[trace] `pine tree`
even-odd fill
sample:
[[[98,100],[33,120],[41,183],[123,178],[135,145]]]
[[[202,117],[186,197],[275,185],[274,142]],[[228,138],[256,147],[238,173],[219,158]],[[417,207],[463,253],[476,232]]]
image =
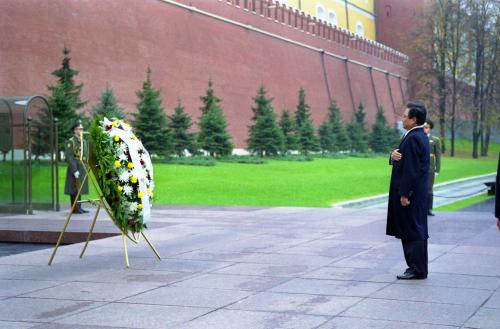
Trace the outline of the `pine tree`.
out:
[[[222,109],[219,104],[221,101],[214,93],[211,80],[209,80],[207,92],[205,96],[200,97],[203,103],[203,107],[200,109],[202,113],[199,123],[199,130],[198,139],[199,147],[207,152],[212,156],[221,156],[230,155],[232,152],[233,146],[231,142],[231,138],[227,131],[227,123]]]
[[[281,131],[276,123],[276,115],[271,103],[272,103],[272,98],[266,98],[266,91],[263,85],[259,88],[257,96],[253,98],[255,105],[252,109],[253,114],[252,121],[255,123],[249,127],[249,138],[247,141],[249,151],[257,154],[262,157],[265,155],[277,155],[283,148],[283,137]]]
[[[64,47],[63,52],[64,57],[60,68],[51,73],[59,80],[53,85],[47,87],[51,94],[48,99],[49,106],[52,109],[53,117],[58,119],[58,143],[60,151],[64,150],[67,140],[73,135],[72,126],[77,120],[83,117],[76,112],[87,103],[79,99],[83,84],[76,85],[74,79],[79,72],[71,68],[70,62],[71,58],[69,57],[70,49]],[[34,123],[38,130],[48,130],[50,126],[47,126],[47,122],[39,121]],[[42,142],[45,138],[42,136],[40,140]],[[57,152],[58,158],[60,152]]]
[[[355,112],[353,120],[348,126],[348,131],[351,142],[351,151],[362,152],[366,152],[368,148],[368,135],[366,131],[365,124],[365,118],[366,114],[364,110],[364,106],[361,102],[358,107],[358,111]]]
[[[402,134],[400,130],[397,125],[396,123],[389,131],[389,136],[388,141],[389,149],[392,150],[398,148],[399,145],[401,141]]]
[[[118,105],[118,101],[114,95],[112,88],[107,88],[101,93],[100,103],[95,106],[92,110],[93,115],[101,115],[106,117],[109,119],[115,118],[118,119],[124,119],[124,110]]]
[[[323,153],[333,152],[334,146],[334,136],[332,132],[332,127],[329,121],[324,121],[320,126],[318,130],[318,132],[320,144],[321,149]]]
[[[172,153],[172,138],[170,130],[168,126],[168,121],[161,103],[160,90],[153,88],[151,80],[151,69],[148,67],[146,80],[143,84],[142,89],[136,92],[139,101],[137,105],[138,112],[134,114],[136,120],[133,123],[137,135],[146,149],[153,154],[160,154],[168,156]]]
[[[337,105],[335,100],[333,100],[329,107],[328,112],[328,116],[331,127],[331,131],[333,136],[333,151],[337,152],[340,151],[345,151],[350,149],[351,143],[347,132],[345,124],[343,123],[341,113],[339,108]]]
[[[379,153],[388,153],[391,149],[391,134],[392,129],[388,126],[387,121],[385,117],[383,108],[380,106],[377,112],[375,121],[372,128],[372,132],[370,138],[370,146],[373,151]]]
[[[283,149],[284,153],[288,153],[290,151],[297,149],[297,142],[295,122],[291,119],[290,110],[284,109],[281,114],[279,125],[282,133],[283,139]]]
[[[169,116],[169,126],[172,133],[173,143],[173,149],[175,153],[180,157],[184,155],[185,150],[193,150],[193,134],[188,132],[192,125],[191,118],[184,110],[180,100],[179,99],[173,115]]]
[[[315,131],[311,120],[306,120],[299,129],[299,149],[300,153],[304,155],[308,155],[312,151],[317,151],[320,149],[319,145],[319,141],[316,135],[315,136]]]
[[[311,151],[317,151],[319,148],[319,142],[314,132],[314,128],[310,116],[309,112],[310,108],[305,99],[305,90],[302,88],[300,88],[299,93],[299,104],[297,105],[297,109],[295,113],[295,119],[297,132],[298,142],[298,147],[299,151],[303,154],[307,154]]]

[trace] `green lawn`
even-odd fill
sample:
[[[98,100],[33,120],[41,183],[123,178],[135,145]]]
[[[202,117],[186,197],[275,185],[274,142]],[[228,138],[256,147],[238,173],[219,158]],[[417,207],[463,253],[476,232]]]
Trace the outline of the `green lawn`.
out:
[[[168,164],[154,164],[155,186],[155,204],[214,205],[290,206],[327,207],[334,203],[388,192],[391,167],[388,164],[388,156],[383,157],[332,159],[317,158],[310,162],[284,161],[271,160],[264,164],[244,164],[217,162],[216,166],[209,167]],[[443,157],[441,174],[436,178],[436,183],[488,173],[496,171],[497,162],[500,145],[491,145],[490,157],[478,159]],[[36,168],[34,187],[34,201],[47,199],[50,191],[47,187],[49,167]],[[60,169],[60,199],[64,204],[69,198],[63,194],[66,169],[63,165]],[[2,179],[0,193],[0,201],[9,199],[10,185]],[[470,145],[464,142],[460,149],[461,154],[466,154]],[[5,171],[5,167],[0,164],[0,171]]]

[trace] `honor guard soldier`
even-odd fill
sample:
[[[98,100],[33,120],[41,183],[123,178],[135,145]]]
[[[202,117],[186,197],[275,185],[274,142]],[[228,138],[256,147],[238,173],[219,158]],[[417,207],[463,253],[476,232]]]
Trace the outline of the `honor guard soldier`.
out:
[[[427,120],[424,126],[424,130],[427,135],[429,139],[430,149],[430,163],[428,181],[428,216],[434,216],[434,213],[432,212],[433,204],[433,188],[435,176],[439,175],[441,163],[441,148],[440,139],[437,137],[430,134],[434,126],[432,120]]]
[[[65,194],[70,195],[71,205],[75,202],[76,197],[81,186],[81,192],[78,198],[79,201],[82,194],[88,194],[88,180],[83,181],[86,174],[86,170],[84,165],[88,160],[89,149],[88,148],[88,144],[83,137],[83,126],[80,120],[71,127],[74,134],[66,143],[65,156],[68,166],[65,185]],[[83,209],[78,202],[72,212],[77,214],[88,213],[88,211]]]

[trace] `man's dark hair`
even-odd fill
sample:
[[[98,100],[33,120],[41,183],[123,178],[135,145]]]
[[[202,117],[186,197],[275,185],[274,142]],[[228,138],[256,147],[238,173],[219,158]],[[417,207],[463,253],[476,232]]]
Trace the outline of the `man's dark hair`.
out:
[[[435,128],[434,127],[433,121],[429,119],[428,120],[427,118],[426,123],[429,127],[431,129]]]
[[[417,125],[422,125],[425,123],[427,111],[424,105],[416,102],[409,102],[407,105],[408,110],[409,108],[408,117],[410,119],[414,117],[416,118]]]

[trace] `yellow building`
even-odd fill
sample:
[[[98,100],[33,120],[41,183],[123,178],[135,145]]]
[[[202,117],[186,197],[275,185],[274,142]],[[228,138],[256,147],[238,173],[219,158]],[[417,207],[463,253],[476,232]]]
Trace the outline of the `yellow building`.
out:
[[[376,29],[374,0],[277,0],[280,2],[300,10],[317,18],[357,34],[371,40],[376,40]]]

